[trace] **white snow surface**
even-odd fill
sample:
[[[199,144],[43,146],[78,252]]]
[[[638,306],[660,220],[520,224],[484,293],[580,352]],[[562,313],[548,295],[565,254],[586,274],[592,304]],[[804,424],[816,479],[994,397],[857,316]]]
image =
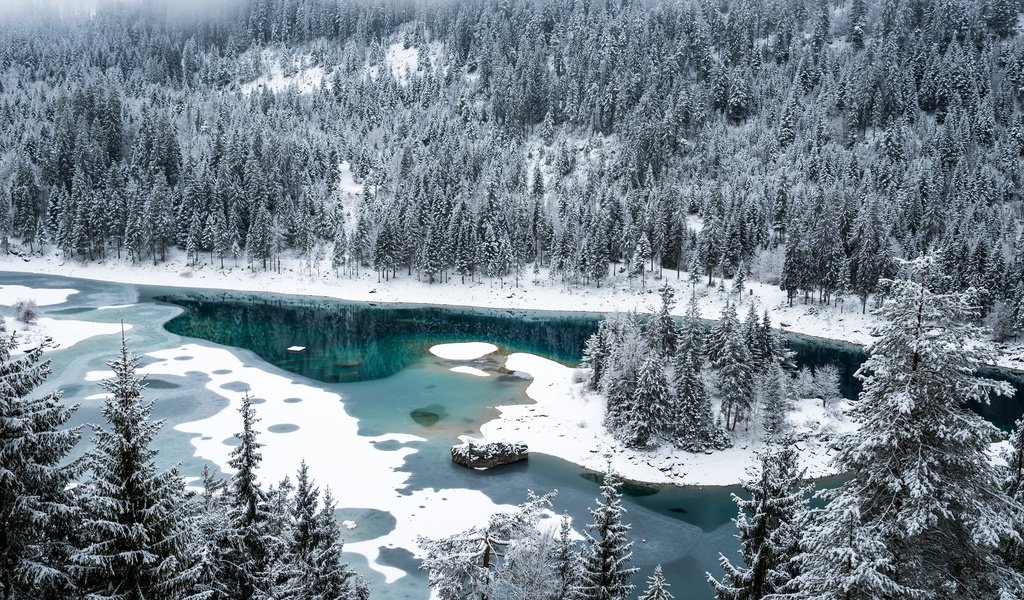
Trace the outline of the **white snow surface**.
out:
[[[34,300],[38,306],[48,306],[65,303],[71,295],[79,293],[74,289],[56,289],[34,288],[18,285],[0,285],[0,305],[7,306],[13,306],[18,300]]]
[[[490,375],[486,372],[477,368],[469,366],[458,366],[450,369],[450,371],[463,374],[471,375],[479,377],[489,377]]]
[[[528,374],[533,380],[526,393],[536,404],[499,406],[500,417],[485,424],[486,442],[525,442],[531,451],[555,456],[595,471],[604,471],[608,465],[625,478],[636,481],[685,485],[732,485],[744,478],[746,469],[753,461],[755,452],[763,448],[761,441],[745,442],[727,450],[706,454],[685,452],[666,445],[651,451],[628,449],[604,428],[605,401],[599,395],[587,392],[582,383],[574,383],[574,369],[532,354],[516,353],[507,356],[506,369]],[[801,467],[807,468],[808,477],[816,478],[835,474],[825,434],[852,430],[853,426],[844,416],[841,409],[827,414],[817,399],[799,401],[789,418],[796,435]],[[461,436],[463,441],[469,441],[469,436]]]
[[[4,321],[8,332],[16,332],[20,350],[28,350],[36,347],[49,337],[51,349],[68,348],[80,342],[95,336],[116,334],[121,331],[121,323],[104,323],[65,319],[39,318],[37,322],[31,325],[20,322],[11,317],[5,317]],[[124,324],[125,331],[133,327],[129,324]]]
[[[243,94],[250,94],[265,88],[275,92],[281,92],[293,87],[301,94],[308,94],[321,87],[324,80],[330,73],[326,72],[322,66],[306,66],[311,59],[308,55],[299,57],[294,60],[290,74],[286,74],[281,62],[282,58],[280,52],[270,49],[264,49],[261,56],[261,63],[265,66],[264,73],[257,79],[241,84],[239,88]]]
[[[498,347],[493,344],[480,342],[468,342],[466,343],[457,343],[441,344],[433,346],[429,349],[430,353],[443,359],[450,360],[458,360],[465,361],[477,359],[497,351]]]
[[[332,392],[245,364],[228,350],[192,344],[148,354],[157,361],[139,370],[146,375],[184,375],[189,372],[202,372],[210,379],[205,388],[229,401],[227,406],[209,418],[176,426],[177,430],[197,436],[191,440],[196,456],[215,462],[225,473],[233,473],[227,462],[233,446],[226,444],[242,428],[239,410],[244,392],[225,390],[224,385],[242,381],[251,388],[250,396],[265,401],[254,405],[260,441],[265,444],[259,476],[263,483],[277,482],[288,476],[293,478],[303,458],[319,487],[330,487],[339,507],[366,507],[389,512],[397,519],[394,530],[371,540],[345,543],[345,551],[365,555],[371,568],[383,574],[389,583],[405,575],[404,571],[379,563],[380,548],[404,548],[422,557],[416,542],[417,536],[439,537],[453,534],[471,525],[484,522],[495,512],[514,508],[496,504],[480,491],[465,489],[428,489],[404,492],[410,474],[401,470],[406,456],[417,451],[405,444],[424,440],[418,436],[395,433],[366,438],[358,435],[358,421],[345,412],[342,397]],[[296,431],[281,433],[267,431],[274,424],[298,425]],[[98,381],[112,375],[109,371],[88,372],[86,381]],[[386,441],[399,442],[398,450],[380,451],[374,444]],[[302,398],[300,403],[285,403],[285,398]]]

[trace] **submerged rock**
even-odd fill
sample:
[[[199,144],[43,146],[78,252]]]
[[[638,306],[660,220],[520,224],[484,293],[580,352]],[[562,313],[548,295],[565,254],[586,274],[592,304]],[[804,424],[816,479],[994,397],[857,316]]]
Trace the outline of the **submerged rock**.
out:
[[[471,443],[456,445],[451,448],[452,462],[467,467],[477,469],[488,469],[498,466],[527,460],[529,454],[527,445],[522,443],[499,443],[475,444]]]

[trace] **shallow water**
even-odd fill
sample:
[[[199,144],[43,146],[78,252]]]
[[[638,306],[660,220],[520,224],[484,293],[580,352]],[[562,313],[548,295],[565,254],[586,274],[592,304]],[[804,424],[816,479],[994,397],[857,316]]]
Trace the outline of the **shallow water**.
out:
[[[477,489],[496,503],[521,503],[528,488],[541,493],[558,489],[555,511],[569,513],[577,524],[589,521],[588,509],[598,492],[594,475],[557,458],[534,454],[529,461],[490,472],[474,472],[451,464],[448,450],[459,434],[479,432],[480,424],[496,416],[493,406],[526,401],[527,380],[501,370],[501,361],[486,357],[471,364],[491,377],[474,377],[450,372],[455,363],[428,355],[427,349],[438,342],[485,341],[500,345],[501,352],[526,351],[574,365],[584,341],[595,329],[600,316],[586,314],[400,306],[290,298],[268,294],[244,294],[141,287],[44,276],[0,274],[0,282],[38,287],[69,287],[81,290],[66,303],[43,310],[50,316],[134,324],[128,333],[133,353],[142,354],[190,343],[201,346],[225,345],[244,363],[340,394],[346,413],[358,419],[360,436],[405,433],[424,437],[425,442],[378,442],[378,451],[394,451],[406,445],[417,450],[405,458],[401,471],[412,474],[400,494],[432,489]],[[629,486],[625,503],[633,535],[635,564],[643,569],[637,585],[661,562],[677,598],[712,598],[704,572],[719,573],[718,552],[732,555],[737,547],[730,519],[736,514],[730,498],[736,487]],[[183,376],[150,377],[147,397],[157,399],[153,416],[167,421],[157,440],[163,465],[179,463],[185,476],[197,477],[206,461],[193,456],[192,435],[174,431],[174,425],[206,419],[227,407],[227,400],[204,388],[209,376],[190,371]],[[67,400],[81,405],[73,420],[77,423],[100,422],[100,400],[84,400],[100,391],[98,385],[84,381],[87,371],[101,370],[117,349],[116,336],[102,336],[53,354],[54,375],[46,385],[63,387]],[[865,355],[855,346],[789,335],[788,341],[801,364],[839,363],[843,372],[843,393],[854,394],[858,388],[852,375]],[[426,582],[408,550],[391,549],[383,551],[381,562],[411,572],[386,588],[381,575],[369,569],[362,557],[349,555],[380,597],[426,599]],[[338,519],[358,521],[359,527],[344,533],[350,543],[380,536],[396,527],[393,515],[371,507],[338,507]],[[1021,383],[1017,380],[1018,398],[990,406],[987,415],[1003,428],[1022,412]],[[296,423],[273,423],[268,436],[302,436]],[[134,304],[130,307],[92,311],[100,306]],[[339,469],[358,469],[339,458]],[[244,389],[244,380],[223,386]],[[303,352],[288,352],[289,346],[305,346]],[[230,437],[221,441],[228,446],[237,442]],[[284,399],[298,405],[302,397]]]

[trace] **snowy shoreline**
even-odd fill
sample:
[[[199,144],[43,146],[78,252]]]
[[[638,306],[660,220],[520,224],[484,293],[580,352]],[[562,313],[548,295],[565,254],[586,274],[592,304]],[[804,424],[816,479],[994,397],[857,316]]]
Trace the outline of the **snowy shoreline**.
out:
[[[377,282],[374,273],[363,273],[359,278],[337,278],[328,271],[316,277],[308,274],[299,261],[284,258],[282,272],[252,271],[243,266],[229,266],[223,271],[205,263],[190,268],[175,260],[155,265],[110,261],[96,264],[71,261],[52,255],[26,259],[15,256],[0,257],[0,272],[44,274],[106,282],[233,292],[270,292],[288,296],[332,299],[345,301],[508,310],[529,310],[589,314],[624,312],[653,312],[660,302],[655,289],[664,281],[673,286],[680,301],[672,314],[682,317],[691,288],[685,277],[677,279],[675,271],[666,270],[662,281],[649,280],[646,288],[624,287],[621,280],[600,288],[586,286],[567,286],[542,275],[537,282],[525,276],[516,288],[510,282],[484,281],[469,283],[429,284],[405,275],[385,283]],[[774,326],[785,332],[832,342],[866,346],[873,340],[871,332],[878,322],[874,315],[861,313],[859,307],[796,303],[789,307],[785,292],[776,286],[750,281],[740,304],[754,303],[758,315],[767,310]],[[726,300],[736,300],[728,295],[724,297],[703,282],[695,286],[702,318],[717,321]],[[996,367],[1024,372],[1024,343],[998,345],[988,341],[997,352]],[[858,304],[852,296],[846,304]]]

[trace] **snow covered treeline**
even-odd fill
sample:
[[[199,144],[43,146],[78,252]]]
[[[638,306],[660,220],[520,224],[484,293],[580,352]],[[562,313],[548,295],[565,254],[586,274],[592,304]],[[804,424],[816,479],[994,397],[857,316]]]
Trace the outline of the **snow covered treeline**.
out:
[[[159,470],[154,439],[163,423],[150,419],[154,403],[143,398],[145,383],[135,374],[139,359],[129,353],[123,339],[119,355],[109,363],[114,376],[102,383],[107,395],[102,409],[105,424],[97,428],[85,457],[68,462],[67,457],[81,438],[81,427],[66,427],[75,408],[62,404],[60,391],[33,397],[49,373],[50,361],[42,359],[42,345],[21,356],[11,356],[18,343],[0,326],[0,501],[0,596],[7,598],[276,598],[326,598],[351,600],[368,598],[366,584],[341,559],[340,528],[334,516],[334,502],[329,491],[320,494],[303,463],[294,484],[288,479],[267,489],[256,480],[261,457],[253,425],[257,417],[247,398],[242,407],[243,427],[230,464],[236,471],[227,484],[204,471],[204,493],[189,493],[177,468]]]
[[[821,398],[826,405],[839,399],[838,373],[834,367],[823,367],[813,373],[803,370],[794,374],[790,355],[766,314],[760,319],[751,306],[744,323],[738,320],[735,300],[725,305],[721,318],[709,331],[699,317],[695,295],[680,326],[671,315],[675,301],[673,288],[666,285],[659,289],[662,300],[660,310],[642,322],[636,315],[617,315],[604,320],[584,348],[584,365],[589,367],[588,386],[601,392],[607,403],[605,426],[630,447],[649,448],[665,442],[692,452],[719,450],[731,445],[730,435],[745,433],[780,435],[789,432],[788,414],[796,399]],[[751,427],[755,414],[760,417],[759,426]]]
[[[606,2],[547,0],[371,3],[324,0],[232,0],[203,18],[187,18],[157,5],[103,4],[93,19],[39,11],[30,18],[4,20],[0,34],[0,245],[57,251],[84,260],[162,261],[175,246],[193,263],[246,262],[257,269],[271,269],[283,254],[306,259],[311,271],[329,266],[340,275],[365,270],[435,282],[489,277],[513,280],[539,268],[569,282],[597,285],[629,278],[644,286],[650,272],[672,267],[696,279],[745,273],[783,287],[793,299],[836,301],[854,293],[865,303],[894,268],[893,260],[941,247],[950,289],[984,288],[981,302],[1001,336],[1013,335],[1022,325],[1021,157],[1024,152],[1024,61],[1015,0],[927,1]]]
[[[962,406],[968,400],[987,402],[990,395],[1010,394],[1009,385],[976,376],[976,368],[990,358],[987,352],[961,343],[972,335],[978,308],[971,293],[943,292],[933,256],[910,263],[911,278],[885,281],[888,299],[877,312],[886,319],[868,360],[858,373],[865,386],[852,414],[859,428],[837,440],[835,464],[849,479],[835,488],[818,492],[823,505],[812,509],[789,441],[770,444],[745,487],[751,498],[735,498],[741,512],[735,522],[740,533],[742,565],[722,557],[725,574],[721,581],[709,576],[719,599],[758,598],[1016,598],[1024,596],[1024,564],[1021,559],[1024,507],[1021,503],[1022,420],[1011,437],[1008,451],[993,462],[989,444],[1003,436],[993,426]]]

